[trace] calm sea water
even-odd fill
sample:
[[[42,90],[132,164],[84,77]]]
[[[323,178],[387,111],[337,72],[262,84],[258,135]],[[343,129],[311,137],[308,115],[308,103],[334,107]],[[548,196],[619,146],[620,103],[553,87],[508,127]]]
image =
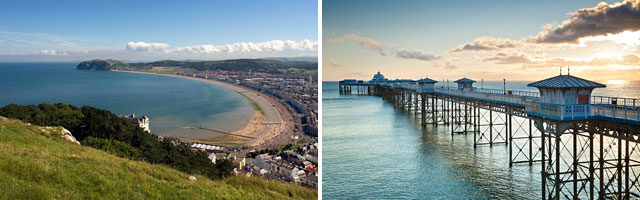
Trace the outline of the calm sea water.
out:
[[[215,134],[207,131],[183,128],[189,126],[205,126],[213,128],[230,127],[241,127],[242,123],[237,122],[252,116],[252,108],[248,100],[239,94],[221,87],[198,81],[170,77],[119,72],[74,70],[75,63],[0,63],[0,107],[11,103],[20,104],[65,103],[78,106],[87,105],[109,110],[119,115],[126,115],[133,113],[140,116],[145,114],[151,118],[151,132],[162,135],[197,137]]]
[[[519,165],[509,168],[508,145],[483,146],[473,149],[473,135],[457,135],[452,138],[448,126],[438,129],[428,128],[424,129],[420,126],[419,117],[394,109],[393,105],[379,97],[339,95],[337,82],[323,82],[323,134],[323,146],[322,150],[323,162],[322,194],[325,199],[396,199],[400,198],[419,199],[540,199],[540,164],[528,165]],[[624,85],[609,85],[604,89],[596,89],[593,95],[607,95],[636,98],[640,97],[640,83],[631,83]],[[507,89],[536,91],[526,86],[527,82],[507,82]],[[502,82],[484,82],[482,87],[502,89]]]

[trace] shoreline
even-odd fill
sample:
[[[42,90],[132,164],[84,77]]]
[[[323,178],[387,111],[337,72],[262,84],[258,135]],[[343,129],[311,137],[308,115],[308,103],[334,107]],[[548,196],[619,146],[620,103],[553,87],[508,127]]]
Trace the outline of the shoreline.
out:
[[[171,77],[201,81],[210,84],[220,86],[233,91],[245,97],[252,106],[253,113],[251,117],[243,121],[244,127],[230,131],[232,134],[221,134],[219,135],[194,138],[181,138],[183,139],[206,143],[217,144],[223,146],[245,146],[257,148],[277,146],[284,141],[278,141],[277,144],[267,145],[276,138],[285,138],[289,135],[293,136],[293,126],[286,125],[286,121],[292,121],[291,119],[283,120],[283,115],[287,118],[291,117],[291,113],[281,113],[288,112],[280,103],[267,95],[251,89],[236,85],[216,80],[207,79],[171,74],[162,74],[147,72],[112,70],[110,71],[154,75]],[[253,137],[256,139],[249,139],[232,135],[233,134]],[[291,129],[291,134],[287,134],[287,129]],[[255,106],[259,107],[261,111],[255,110]],[[212,127],[214,128],[221,129],[220,127]]]

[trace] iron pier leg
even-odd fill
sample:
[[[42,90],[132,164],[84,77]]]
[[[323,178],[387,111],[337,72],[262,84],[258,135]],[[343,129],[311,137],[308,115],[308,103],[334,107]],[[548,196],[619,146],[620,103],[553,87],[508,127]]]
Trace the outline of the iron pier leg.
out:
[[[602,199],[604,196],[605,191],[604,190],[604,149],[603,151],[604,143],[604,134],[600,133],[599,150],[599,169],[600,167],[599,174],[599,182],[598,199]]]
[[[546,153],[545,150],[545,145],[546,141],[545,140],[544,122],[542,119],[541,123],[542,129],[541,140],[542,146],[541,144],[542,158],[541,172],[542,182],[542,199],[545,200],[546,198],[546,181],[547,177],[545,163],[546,165],[545,158]]]
[[[553,133],[556,139],[555,146],[555,152],[556,156],[555,157],[556,161],[555,178],[554,187],[555,185],[555,195],[554,199],[559,199],[560,197],[561,184],[560,175],[560,169],[561,159],[560,155],[561,143],[561,137],[555,133]]]
[[[618,178],[618,190],[617,199],[622,199],[622,195],[623,191],[622,186],[623,188],[622,181],[622,140],[620,135],[618,135],[618,153],[617,166],[618,174],[617,172]]]
[[[628,199],[627,200],[630,198],[629,177],[629,164],[630,166],[629,159],[630,161],[629,154],[629,142],[628,138],[629,138],[627,134],[630,134],[628,133],[624,133],[627,139],[625,139],[625,162],[624,160],[625,166],[625,184],[624,199]]]
[[[513,143],[512,130],[512,125],[511,121],[512,119],[512,115],[509,114],[508,117],[508,134],[509,140],[508,138],[509,152],[509,167],[512,167],[513,161],[512,152],[513,146],[512,148]]]
[[[529,118],[529,165],[531,166],[533,163],[534,158],[533,157],[533,139],[532,124],[532,120],[533,119]]]
[[[577,145],[577,135],[578,137],[577,129],[577,125],[574,121],[572,129],[573,135],[573,156],[572,154],[573,160],[573,174],[572,172],[573,178],[573,195],[574,195],[573,199],[578,199],[578,162]]]
[[[426,107],[426,103],[425,94],[421,94],[421,116],[422,126],[425,127],[426,127],[426,113],[425,111]]]
[[[590,155],[589,169],[589,180],[590,184],[589,191],[589,196],[591,200],[595,199],[594,198],[594,170],[595,172],[594,165],[594,160],[593,143],[594,135],[593,131],[590,130],[589,133],[589,147]]]
[[[494,145],[493,144],[493,121],[492,114],[493,116],[491,106],[489,106],[489,127],[490,131],[489,129],[490,134],[489,139],[490,146]]]

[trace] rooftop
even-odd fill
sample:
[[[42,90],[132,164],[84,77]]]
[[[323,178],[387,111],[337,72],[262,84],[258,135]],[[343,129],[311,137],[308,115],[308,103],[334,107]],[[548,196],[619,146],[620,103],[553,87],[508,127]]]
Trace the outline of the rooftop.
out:
[[[544,88],[589,88],[606,87],[606,85],[587,80],[577,77],[569,75],[559,75],[554,77],[553,77],[539,81],[527,84],[527,86],[533,87]]]
[[[475,81],[467,78],[464,78],[460,79],[454,82],[459,83],[473,83],[477,81]]]
[[[439,82],[432,79],[426,78],[425,78],[423,79],[421,79],[416,82],[421,83],[436,83]]]

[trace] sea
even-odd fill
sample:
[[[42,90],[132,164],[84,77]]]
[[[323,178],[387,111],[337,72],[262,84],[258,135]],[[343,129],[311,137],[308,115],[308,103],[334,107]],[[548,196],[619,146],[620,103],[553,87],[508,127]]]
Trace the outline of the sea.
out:
[[[541,185],[540,164],[520,164],[509,167],[508,145],[481,146],[473,148],[473,134],[451,136],[450,129],[446,127],[438,129],[421,127],[419,117],[397,109],[389,102],[377,96],[339,95],[338,82],[322,82],[322,194],[324,199],[541,199]],[[619,82],[605,83],[608,87],[595,89],[593,95],[640,98],[640,82]],[[483,82],[475,82],[476,87],[499,89],[537,91],[525,85],[530,82]],[[446,82],[435,85],[447,87]]]
[[[232,131],[246,126],[253,113],[253,109],[249,101],[240,94],[220,86],[206,83],[201,81],[164,76],[121,72],[75,70],[76,63],[0,63],[0,107],[10,104],[33,105],[44,103],[65,103],[80,107],[86,105],[108,110],[118,115],[129,115],[133,113],[137,116],[147,115],[150,119],[150,126],[151,132],[158,135],[193,138],[215,137],[218,133],[197,129],[187,128],[200,126],[225,131]]]

